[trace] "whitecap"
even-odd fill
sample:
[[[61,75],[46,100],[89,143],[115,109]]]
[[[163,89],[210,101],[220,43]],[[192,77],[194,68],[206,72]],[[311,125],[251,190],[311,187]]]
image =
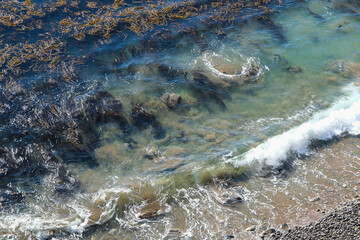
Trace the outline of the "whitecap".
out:
[[[352,135],[356,135],[360,134],[360,94],[357,86],[350,84],[342,90],[348,93],[347,96],[338,101],[329,109],[316,114],[308,121],[279,135],[270,138],[256,147],[251,149],[243,154],[227,160],[227,162],[231,162],[237,167],[251,164],[255,162],[265,163],[270,166],[277,167],[281,165],[292,153],[301,155],[309,153],[309,147],[312,140],[328,140],[334,137],[347,133]]]

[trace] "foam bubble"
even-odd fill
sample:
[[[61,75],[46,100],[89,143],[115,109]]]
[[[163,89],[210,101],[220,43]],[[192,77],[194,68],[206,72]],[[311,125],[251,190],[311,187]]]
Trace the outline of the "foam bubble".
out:
[[[31,212],[26,212],[8,215],[2,215],[0,221],[0,228],[3,232],[3,236],[25,236],[22,238],[26,239],[31,238],[28,236],[36,236],[37,239],[46,239],[54,233],[75,234],[81,235],[88,226],[96,224],[101,225],[113,218],[116,210],[116,202],[120,193],[128,193],[130,190],[123,187],[114,187],[112,188],[101,189],[95,193],[85,194],[79,194],[76,199],[74,199],[68,202],[59,202],[57,205],[54,201],[49,204],[55,204],[50,207],[48,202],[36,202],[30,203],[28,208]]]
[[[221,55],[215,52],[209,51],[205,51],[201,57],[201,60],[204,65],[204,68],[214,76],[227,81],[253,80],[255,80],[264,73],[259,59],[254,57],[247,57],[237,52],[236,53],[236,60],[226,55]],[[256,68],[256,74],[252,73]]]
[[[241,166],[253,163],[254,162],[260,162],[275,167],[279,166],[288,158],[290,153],[300,154],[304,154],[308,153],[308,148],[312,140],[327,140],[344,133],[348,133],[352,135],[356,135],[360,134],[360,94],[358,88],[354,84],[350,84],[343,90],[349,93],[347,97],[342,99],[336,103],[328,110],[320,112],[312,117],[309,121],[302,124],[270,139],[245,153],[239,156],[236,156],[226,161],[232,163],[236,166]]]

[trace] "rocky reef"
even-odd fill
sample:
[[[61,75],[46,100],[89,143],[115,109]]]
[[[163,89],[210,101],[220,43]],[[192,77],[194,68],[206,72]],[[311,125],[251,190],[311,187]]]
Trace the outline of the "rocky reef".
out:
[[[79,186],[78,179],[64,166],[65,162],[76,161],[83,162],[94,168],[97,164],[92,155],[97,140],[96,128],[100,123],[115,122],[123,129],[125,136],[128,131],[128,122],[122,115],[122,104],[107,92],[99,88],[87,93],[84,88],[75,84],[63,86],[55,81],[47,81],[36,86],[25,86],[17,85],[0,94],[2,101],[1,106],[0,121],[1,147],[0,155],[1,163],[1,179],[2,189],[9,189],[10,182],[22,184],[28,178],[38,178],[39,184],[47,184],[53,187],[55,191],[60,193],[70,191]],[[64,93],[64,89],[70,90]]]
[[[79,187],[79,181],[65,165],[74,162],[87,165],[91,168],[97,167],[99,163],[94,158],[94,151],[97,145],[98,139],[97,129],[100,125],[112,122],[117,124],[121,130],[121,136],[130,146],[134,142],[130,136],[132,128],[143,128],[149,125],[154,128],[154,138],[162,138],[167,133],[153,115],[137,104],[130,111],[131,121],[128,121],[122,107],[122,103],[99,85],[91,86],[81,81],[70,84],[63,81],[51,79],[39,81],[37,85],[14,84],[5,92],[0,93],[1,102],[0,123],[1,146],[0,153],[0,174],[2,194],[2,202],[22,201],[21,191],[27,189],[26,179],[38,179],[36,182],[50,188],[56,193],[65,193],[70,192]]]

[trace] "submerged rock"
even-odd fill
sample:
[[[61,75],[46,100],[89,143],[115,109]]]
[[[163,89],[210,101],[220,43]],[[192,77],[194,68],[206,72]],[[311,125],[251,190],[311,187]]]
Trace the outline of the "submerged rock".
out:
[[[236,183],[230,180],[217,179],[213,182],[215,182],[215,186],[213,188],[217,201],[224,205],[232,205],[237,203],[241,203],[243,201],[243,197],[242,195],[243,191],[240,187],[236,186]]]
[[[267,29],[268,29],[275,39],[276,39],[282,44],[287,42],[287,40],[284,34],[284,31],[282,25],[274,23],[269,15],[264,15],[258,18],[257,19],[257,20],[261,25]]]
[[[182,237],[182,231],[184,231],[184,230],[172,228],[172,229],[169,230],[166,237],[165,236],[164,240],[177,239],[181,239]]]
[[[277,65],[277,67],[278,67],[285,71],[289,73],[294,74],[302,73],[303,71],[303,69],[299,66],[290,65],[289,61],[284,57],[278,54],[274,54],[273,57],[273,63]]]
[[[153,131],[155,139],[161,139],[165,137],[166,133],[166,131],[158,121],[157,121],[155,116],[144,108],[142,103],[138,102],[131,110],[131,117],[135,126],[142,128],[145,128],[149,126],[153,127]]]
[[[286,69],[288,72],[293,74],[300,73],[302,72],[302,68],[298,66],[288,66]]]
[[[349,62],[341,59],[335,61],[328,64],[327,69],[329,75],[328,79],[334,81],[339,80],[337,79],[339,78],[334,76],[338,76],[342,78],[351,78],[360,79],[360,64],[352,62]]]
[[[321,22],[325,21],[325,18],[320,15],[321,14],[316,13],[313,11],[308,7],[304,8],[316,19]]]
[[[161,98],[164,103],[170,108],[174,108],[179,104],[181,103],[182,99],[182,98],[179,94],[171,93],[165,93]]]
[[[157,202],[154,202],[147,205],[142,209],[140,214],[139,217],[141,219],[147,219],[149,220],[158,218],[164,215],[166,209],[164,208],[166,207]]]
[[[273,57],[273,62],[276,63],[281,63],[287,65],[289,64],[287,59],[282,56],[278,54],[274,54]]]
[[[230,193],[225,193],[221,195],[222,201],[222,203],[228,205],[233,204],[238,202],[242,202],[243,200],[241,196],[237,194],[233,193],[229,194]]]
[[[158,214],[158,210],[153,210],[155,211],[146,211],[146,212],[141,214],[139,217],[141,219],[153,219],[159,216]]]
[[[143,150],[143,154],[144,158],[151,160],[158,159],[162,158],[162,153],[159,151],[152,148],[146,148]]]
[[[172,80],[178,77],[183,77],[187,74],[186,73],[180,70],[168,65],[160,64],[158,65],[157,66],[158,74],[163,77],[167,79]]]
[[[328,67],[328,71],[329,70],[334,73],[339,73],[337,74],[345,72],[345,61],[343,60],[339,60],[334,62]]]

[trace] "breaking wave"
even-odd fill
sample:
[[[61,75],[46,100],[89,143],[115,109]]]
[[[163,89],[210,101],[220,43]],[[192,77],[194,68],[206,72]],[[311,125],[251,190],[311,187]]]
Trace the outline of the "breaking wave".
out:
[[[270,166],[277,167],[281,165],[291,154],[307,154],[312,140],[328,140],[334,137],[347,133],[352,135],[356,135],[360,134],[360,94],[357,86],[351,84],[344,88],[344,92],[348,92],[347,96],[338,101],[329,109],[316,114],[308,121],[279,135],[272,137],[263,143],[239,156],[236,156],[227,160],[237,166],[242,166],[250,164],[254,162],[259,162],[264,163]]]

